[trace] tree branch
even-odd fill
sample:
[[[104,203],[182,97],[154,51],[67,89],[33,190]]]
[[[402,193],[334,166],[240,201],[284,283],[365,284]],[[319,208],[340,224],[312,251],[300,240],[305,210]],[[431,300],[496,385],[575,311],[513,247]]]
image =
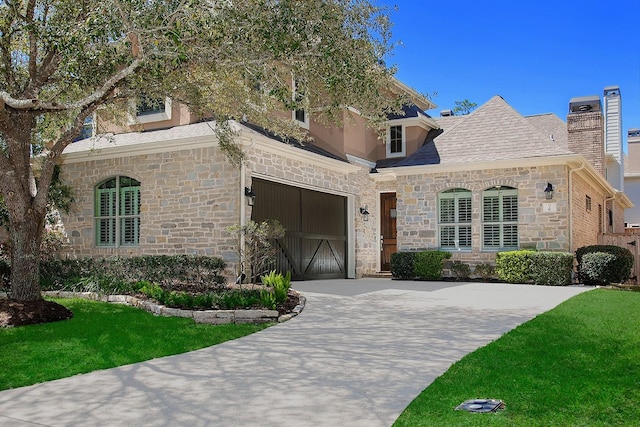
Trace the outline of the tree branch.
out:
[[[29,75],[31,81],[35,80],[37,75],[37,60],[38,54],[37,39],[34,33],[36,31],[32,30],[29,33]],[[27,26],[34,25],[35,0],[29,0],[25,14],[26,22]]]
[[[27,110],[43,112],[57,112],[78,109],[82,110],[99,101],[108,98],[110,92],[117,87],[119,83],[136,72],[143,62],[143,58],[140,54],[130,65],[116,73],[109,79],[98,89],[84,98],[76,102],[69,103],[43,102],[37,99],[17,99],[13,97],[5,91],[0,91],[0,103],[17,110]]]

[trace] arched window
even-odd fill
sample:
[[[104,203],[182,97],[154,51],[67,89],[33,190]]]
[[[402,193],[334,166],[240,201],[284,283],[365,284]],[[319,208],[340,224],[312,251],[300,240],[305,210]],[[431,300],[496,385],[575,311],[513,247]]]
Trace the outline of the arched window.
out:
[[[132,178],[124,176],[117,176],[97,185],[95,193],[95,205],[96,245],[117,247],[122,246],[135,246],[139,245],[140,221],[140,182]]]
[[[491,250],[518,249],[518,196],[517,189],[510,187],[498,186],[487,189],[483,193],[482,219],[483,221],[483,248]]]
[[[456,188],[439,193],[439,210],[438,208],[439,223],[440,248],[445,249],[471,249],[472,242],[471,241],[472,195],[471,191],[460,188]]]

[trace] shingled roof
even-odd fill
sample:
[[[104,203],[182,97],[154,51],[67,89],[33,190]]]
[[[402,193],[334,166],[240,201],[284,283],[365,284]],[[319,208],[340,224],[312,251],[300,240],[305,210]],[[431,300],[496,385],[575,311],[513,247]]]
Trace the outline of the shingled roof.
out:
[[[202,122],[143,132],[132,132],[120,134],[107,134],[81,140],[65,147],[64,154],[68,154],[121,147],[139,147],[145,144],[151,144],[166,141],[176,141],[176,147],[179,147],[180,140],[205,137],[216,138],[215,129],[216,124],[212,121],[204,121]],[[347,162],[346,160],[311,143],[303,143],[293,138],[283,139],[259,126],[245,122],[234,124],[239,131],[244,127],[266,136],[278,143],[283,143],[296,148],[338,161]]]
[[[454,164],[501,160],[514,160],[528,158],[573,154],[567,147],[567,137],[566,124],[554,114],[524,117],[516,111],[499,96],[495,96],[486,103],[467,116],[453,116],[437,118],[436,120],[441,129],[441,134],[437,135],[430,133],[420,149],[409,157],[391,162],[379,162],[377,168],[441,164]]]

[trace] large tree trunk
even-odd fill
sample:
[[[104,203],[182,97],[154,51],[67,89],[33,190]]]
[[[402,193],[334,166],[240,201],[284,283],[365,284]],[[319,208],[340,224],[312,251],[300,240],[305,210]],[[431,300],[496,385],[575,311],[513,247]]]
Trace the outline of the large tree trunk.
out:
[[[11,298],[20,301],[35,301],[41,299],[39,266],[40,254],[40,243],[42,239],[44,215],[39,216],[33,213],[32,221],[28,221],[18,224],[12,224],[11,235],[12,254],[11,257]]]

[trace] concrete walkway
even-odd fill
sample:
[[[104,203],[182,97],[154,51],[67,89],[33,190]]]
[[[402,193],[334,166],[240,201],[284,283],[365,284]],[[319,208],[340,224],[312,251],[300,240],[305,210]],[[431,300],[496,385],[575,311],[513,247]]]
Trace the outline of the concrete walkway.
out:
[[[5,426],[313,426],[390,426],[409,403],[427,386],[457,360],[533,317],[590,288],[578,287],[552,287],[473,283],[405,282],[386,279],[362,279],[302,282],[292,285],[307,296],[307,306],[300,316],[251,336],[193,352],[17,389],[0,392],[0,425]]]

